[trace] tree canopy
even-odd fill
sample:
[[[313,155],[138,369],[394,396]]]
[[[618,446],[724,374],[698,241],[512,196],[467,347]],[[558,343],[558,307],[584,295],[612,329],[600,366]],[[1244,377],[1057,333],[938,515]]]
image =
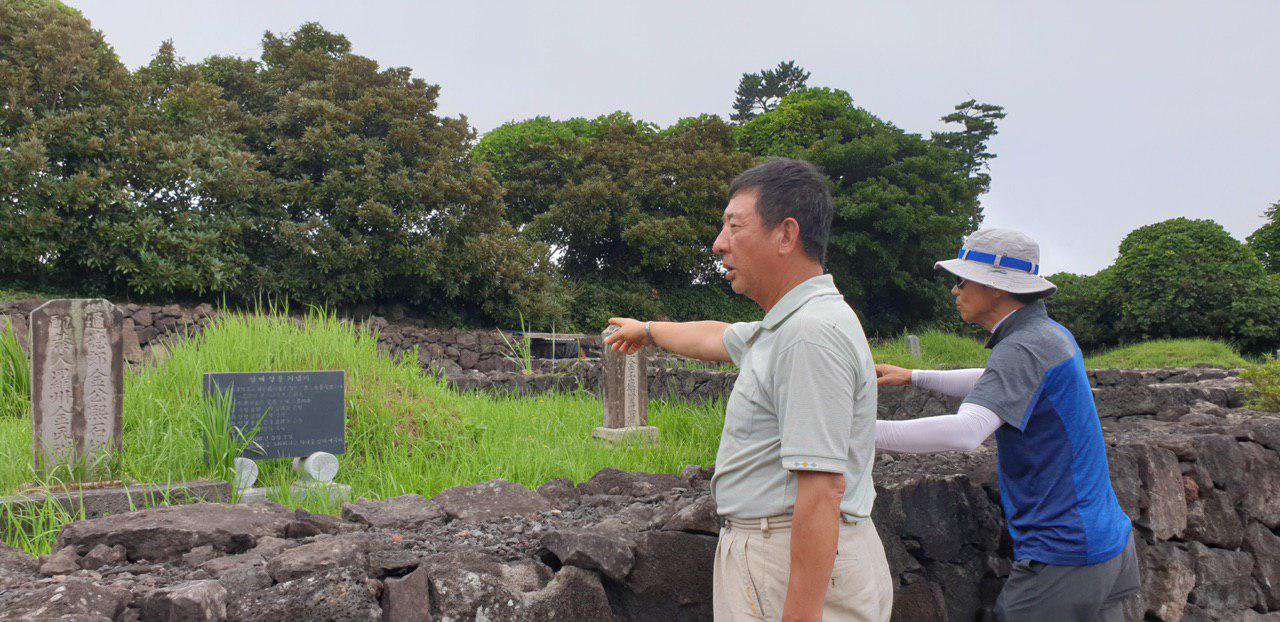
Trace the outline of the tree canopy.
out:
[[[986,112],[991,122],[928,138],[905,132],[856,105],[847,92],[817,87],[790,94],[776,107],[737,128],[737,143],[742,149],[759,156],[784,156],[809,160],[824,170],[831,182],[835,208],[826,266],[852,306],[862,314],[873,332],[885,334],[943,318],[947,315],[947,288],[932,267],[937,260],[954,255],[964,235],[977,228],[983,216],[979,198],[990,180],[975,174],[975,162],[985,162],[989,154],[975,161],[973,153],[985,154],[985,143],[995,131],[996,106]],[[969,145],[969,153],[955,148],[955,144]],[[976,105],[966,101],[964,111]]]
[[[716,277],[716,259],[709,248],[718,230],[729,180],[750,165],[751,157],[733,150],[732,129],[716,116],[687,118],[664,130],[620,112],[588,121],[579,119],[559,123],[542,118],[504,126],[486,135],[476,147],[477,156],[491,166],[506,190],[510,219],[534,237],[553,246],[561,254],[561,265],[567,274],[629,279],[650,284],[683,285]]]
[[[1253,250],[1268,272],[1273,275],[1280,275],[1280,202],[1275,202],[1265,211],[1266,223],[1248,237],[1247,242],[1249,246]]]
[[[1125,237],[1114,265],[1091,277],[1055,275],[1051,278],[1061,289],[1048,303],[1050,312],[1072,330],[1085,347],[1098,347],[1158,338],[1204,337],[1231,341],[1250,352],[1269,351],[1280,345],[1280,279],[1269,277],[1253,252],[1213,221],[1177,218],[1138,228]]]
[[[176,57],[171,43],[165,42],[149,64],[130,74],[83,17],[41,3],[4,3],[0,5],[0,80],[12,105],[0,110],[0,195],[10,206],[0,217],[0,276],[110,293],[152,296],[222,293],[243,297],[265,294],[318,303],[405,302],[456,318],[545,318],[563,313],[563,294],[546,246],[523,238],[506,220],[501,188],[490,172],[470,156],[474,132],[464,119],[435,115],[439,87],[414,77],[407,68],[387,68],[354,53],[345,37],[308,23],[289,35],[265,34],[261,61],[216,56],[193,66]]]
[[[793,61],[786,61],[771,69],[765,69],[755,73],[744,73],[740,79],[733,104],[734,112],[729,119],[736,123],[743,123],[772,110],[788,95],[805,87],[811,74]]]

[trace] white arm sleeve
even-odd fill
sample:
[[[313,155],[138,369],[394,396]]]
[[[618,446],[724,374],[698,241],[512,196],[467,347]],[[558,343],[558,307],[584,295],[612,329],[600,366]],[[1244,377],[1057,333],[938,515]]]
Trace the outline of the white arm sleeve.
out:
[[[924,389],[955,397],[964,397],[972,390],[985,370],[981,368],[973,368],[971,369],[947,370],[913,370],[911,376],[911,384]]]
[[[901,421],[876,420],[876,449],[912,453],[927,453],[945,451],[970,451],[975,449],[1002,425],[1003,421],[991,409],[975,404],[963,403],[956,414]]]

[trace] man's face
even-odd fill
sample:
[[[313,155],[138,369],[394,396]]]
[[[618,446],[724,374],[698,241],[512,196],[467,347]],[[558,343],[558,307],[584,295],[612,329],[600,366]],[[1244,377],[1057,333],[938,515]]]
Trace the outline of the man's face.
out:
[[[952,288],[951,293],[955,298],[955,303],[963,321],[971,323],[978,323],[994,309],[998,301],[999,291],[984,285],[970,281],[961,280]]]
[[[727,271],[726,276],[735,292],[753,298],[752,294],[761,291],[762,281],[766,280],[777,259],[777,243],[770,231],[766,228],[755,207],[758,192],[742,191],[732,197],[724,212],[722,228],[713,245],[713,252],[719,254]]]

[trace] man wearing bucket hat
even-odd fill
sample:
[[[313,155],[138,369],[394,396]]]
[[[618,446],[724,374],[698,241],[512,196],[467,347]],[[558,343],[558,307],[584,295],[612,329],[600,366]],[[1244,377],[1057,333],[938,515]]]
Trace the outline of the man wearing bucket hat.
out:
[[[877,421],[876,449],[918,453],[975,449],[994,432],[998,451],[1000,497],[1013,542],[1015,563],[995,606],[998,620],[1123,620],[1123,601],[1141,589],[1130,521],[1122,511],[1110,483],[1105,444],[1080,350],[1069,331],[1049,318],[1042,300],[1057,289],[1039,274],[1039,248],[1035,241],[1021,232],[1005,229],[982,229],[967,237],[956,258],[934,264],[959,279],[952,291],[962,320],[981,325],[992,333],[986,345],[992,350],[986,368],[945,371],[908,370],[890,365],[876,365],[878,383],[883,386],[911,385],[965,398],[956,414],[903,421]]]

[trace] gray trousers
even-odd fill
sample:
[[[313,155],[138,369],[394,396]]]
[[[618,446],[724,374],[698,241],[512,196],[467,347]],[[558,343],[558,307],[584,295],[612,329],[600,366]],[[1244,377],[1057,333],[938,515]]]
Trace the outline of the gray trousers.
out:
[[[1138,562],[1131,533],[1129,543],[1122,553],[1108,561],[1088,566],[1053,566],[1029,560],[1016,561],[996,603],[995,616],[999,621],[1020,622],[1081,621],[1124,622],[1124,602],[1141,589]]]

